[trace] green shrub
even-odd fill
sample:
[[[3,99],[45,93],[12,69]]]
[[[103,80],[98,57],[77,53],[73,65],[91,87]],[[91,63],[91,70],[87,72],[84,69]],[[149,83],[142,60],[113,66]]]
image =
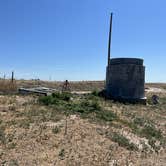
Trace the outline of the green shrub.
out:
[[[154,137],[155,138],[159,140],[162,139],[162,135],[161,131],[156,129],[155,126],[151,125],[145,125],[145,127],[141,130],[140,134],[148,139],[150,139]]]
[[[146,120],[145,119],[140,117],[136,117],[133,122],[134,122],[134,124],[142,126],[146,123]]]
[[[96,112],[101,110],[101,108],[98,102],[96,101],[82,100],[84,101],[82,101],[78,103],[73,103],[69,105],[68,104],[68,109],[74,112],[85,113],[90,114],[88,113]]]
[[[101,108],[98,102],[96,101],[92,101],[84,100],[86,101],[82,101],[80,104],[80,107],[84,108],[85,112],[90,113],[92,112],[101,111]]]
[[[68,92],[61,92],[63,93],[55,92],[57,93],[53,93],[52,96],[54,98],[61,99],[59,100],[69,101],[72,96],[72,94]]]
[[[86,110],[87,109],[79,104],[73,104],[69,106],[69,109],[72,111],[78,113],[76,112],[80,113],[84,113]]]
[[[139,130],[138,126],[134,123],[130,121],[123,119],[118,119],[118,123],[119,122],[124,125],[132,129],[133,133],[138,134]]]
[[[101,112],[97,114],[97,118],[102,119],[100,120],[108,121],[112,122],[112,121],[117,119],[118,118],[116,114],[110,111],[101,111]]]
[[[129,140],[125,137],[124,136],[117,133],[113,133],[112,136],[112,141],[116,142],[120,145],[118,146],[121,146],[129,150],[135,151],[139,149],[138,148],[135,144],[129,142]]]
[[[48,96],[39,98],[40,103],[42,103],[46,105],[54,105],[54,108],[59,111],[64,112],[64,111],[70,114],[77,113],[79,113],[82,117],[86,117],[96,119],[101,119],[104,121],[112,121],[116,119],[117,119],[117,115],[114,113],[110,111],[102,111],[102,109],[100,105],[100,103],[97,97],[91,95],[86,95],[81,98],[82,99],[69,101],[71,94],[69,93],[55,93],[51,95],[53,96]],[[54,98],[55,100],[57,102],[54,102]],[[92,112],[93,114],[93,115],[91,114]]]
[[[92,101],[91,106],[94,110],[96,110],[100,111],[101,110],[101,106],[100,106],[98,101]]]
[[[95,90],[93,90],[91,94],[95,96],[99,96],[99,92],[96,88]]]
[[[58,92],[54,92],[53,94],[52,92],[52,97],[55,98],[60,98],[60,93]]]
[[[39,102],[45,105],[49,105],[56,104],[58,103],[58,99],[56,97],[48,96],[43,96],[39,98]]]
[[[62,92],[64,93],[61,93],[60,99],[61,99],[68,102],[72,96],[72,94],[67,92]]]
[[[69,102],[70,99],[72,95],[69,93],[65,92],[61,93],[57,92],[55,93],[51,94],[53,95],[47,96],[43,96],[39,98],[39,103],[41,103],[45,105],[56,105],[61,103],[61,101],[64,101]]]

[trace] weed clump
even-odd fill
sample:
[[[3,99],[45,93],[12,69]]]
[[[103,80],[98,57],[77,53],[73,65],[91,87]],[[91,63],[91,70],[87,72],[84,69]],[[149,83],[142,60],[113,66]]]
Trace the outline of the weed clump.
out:
[[[84,99],[83,101],[68,103],[67,107],[66,105],[67,110],[70,110],[72,114],[73,113],[80,113],[86,115],[84,114],[96,113],[101,111],[102,110],[101,106],[100,106],[98,101],[94,100],[88,100]]]
[[[97,116],[98,118],[104,121],[108,121],[112,122],[113,120],[117,120],[118,117],[117,116],[114,112],[108,111],[104,111],[100,112]]]
[[[61,93],[57,92],[55,93],[51,94],[53,95],[47,96],[43,96],[39,98],[39,103],[41,103],[48,106],[49,105],[54,105],[58,104],[62,101],[70,102],[69,101],[71,97],[71,94],[66,92]]]
[[[121,146],[129,150],[136,151],[138,150],[138,148],[135,144],[131,143],[130,143],[128,139],[122,135],[117,133],[113,133],[112,136],[112,141],[113,141],[119,144],[119,146]]]
[[[93,90],[91,94],[94,96],[99,96],[99,92],[96,88],[95,90]]]
[[[98,102],[96,101],[91,101],[85,100],[80,103],[80,107],[82,107],[83,108],[85,112],[89,113],[97,111],[101,111],[101,108]]]
[[[43,104],[49,106],[47,105],[57,104],[58,101],[57,98],[50,96],[43,96],[39,98],[39,102]]]
[[[107,121],[111,122],[114,120],[118,119],[117,115],[114,112],[110,111],[103,110],[103,109],[100,104],[99,99],[96,95],[97,95],[97,91],[93,92],[93,95],[91,94],[86,95],[82,98],[78,100],[69,100],[71,96],[71,94],[67,93],[56,93],[51,96],[47,96],[39,98],[39,102],[42,103],[47,106],[52,105],[58,110],[62,110],[66,112],[66,111],[70,114],[78,114],[82,116],[82,117],[86,117],[98,120]]]
[[[52,96],[54,98],[58,98],[56,99],[67,101],[68,102],[72,96],[72,94],[68,92],[59,93],[57,92],[55,93],[53,93]]]
[[[161,131],[156,129],[155,126],[151,125],[145,125],[145,127],[140,131],[140,135],[141,135],[147,138],[148,139],[155,138],[159,140],[162,139],[162,135]]]
[[[133,122],[134,122],[135,125],[145,126],[143,125],[147,122],[146,121],[145,119],[140,117],[136,117]]]

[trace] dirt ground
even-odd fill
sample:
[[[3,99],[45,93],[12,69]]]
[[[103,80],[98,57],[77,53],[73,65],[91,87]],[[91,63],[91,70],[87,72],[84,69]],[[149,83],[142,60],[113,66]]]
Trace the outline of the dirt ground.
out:
[[[116,103],[102,100],[100,104],[106,111],[112,111],[117,114],[120,120],[111,123],[84,118],[79,114],[66,115],[53,107],[44,106],[37,103],[38,97],[34,96],[8,95],[0,95],[0,165],[11,166],[19,165],[23,166],[26,165],[31,166],[35,165],[44,166],[50,165],[61,166],[129,166],[153,166],[165,166],[166,160],[166,151],[165,144],[160,143],[166,139],[166,94],[164,89],[165,88],[153,85],[147,89],[146,95],[149,99],[154,93],[161,97],[161,103],[158,105],[146,104],[148,105],[136,105]],[[162,141],[157,137],[155,144],[150,144],[148,138],[135,132],[132,126],[134,120],[139,117],[141,120],[145,119],[144,123],[152,123],[158,131],[161,131],[162,135]],[[133,145],[137,146],[138,150],[129,150],[127,146],[126,147],[115,141],[110,135],[115,132],[127,138]],[[88,90],[91,88],[83,89],[84,90]]]

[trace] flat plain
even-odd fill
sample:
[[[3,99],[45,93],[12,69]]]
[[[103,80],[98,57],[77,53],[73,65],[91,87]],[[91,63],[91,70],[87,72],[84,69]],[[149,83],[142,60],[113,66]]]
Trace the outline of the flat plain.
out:
[[[116,165],[121,166],[141,166],[146,165],[164,166],[166,162],[166,84],[154,83],[146,84],[146,89],[147,105],[123,103],[115,102],[111,100],[106,100],[98,95],[98,91],[104,88],[104,81],[81,81],[79,82],[70,82],[71,91],[90,92],[86,94],[56,93],[51,96],[21,95],[16,93],[4,93],[5,87],[0,96],[0,165],[45,165],[68,166],[112,166]],[[62,82],[49,82],[36,80],[32,81],[19,80],[15,84],[17,87],[28,87],[41,86],[55,88],[61,91]],[[151,97],[156,94],[159,98],[159,104],[153,104]],[[13,90],[16,86],[13,86]]]

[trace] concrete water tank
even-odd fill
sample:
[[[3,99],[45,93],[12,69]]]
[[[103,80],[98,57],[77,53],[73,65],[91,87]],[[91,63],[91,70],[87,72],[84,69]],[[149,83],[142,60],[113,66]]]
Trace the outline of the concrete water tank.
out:
[[[108,66],[107,65],[106,84],[106,91],[107,97],[115,99],[118,99],[130,101],[145,101],[144,87],[145,81],[145,68],[143,65],[143,59],[133,58],[113,58],[115,59],[110,59],[110,62]]]

